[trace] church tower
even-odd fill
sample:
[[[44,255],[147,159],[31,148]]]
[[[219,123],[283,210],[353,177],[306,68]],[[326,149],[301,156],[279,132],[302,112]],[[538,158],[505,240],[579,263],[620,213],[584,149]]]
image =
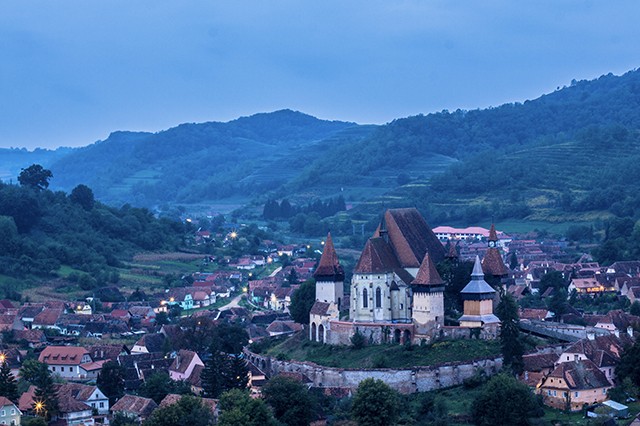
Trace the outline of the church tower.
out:
[[[316,301],[328,303],[335,303],[339,310],[341,306],[344,295],[344,271],[339,262],[332,240],[331,234],[328,233],[321,258],[317,267],[314,273],[314,277],[316,281]]]
[[[509,271],[505,265],[498,247],[498,239],[494,224],[492,224],[490,230],[488,240],[488,249],[482,261],[482,268],[484,273],[490,281],[494,281],[497,286],[502,279],[508,276]]]
[[[484,273],[478,256],[476,256],[474,267],[471,276],[471,281],[462,289],[461,294],[464,303],[463,312],[463,316],[459,318],[460,326],[474,328],[482,327],[486,324],[500,323],[499,319],[493,314],[493,299],[496,292],[484,279]]]
[[[428,253],[426,253],[418,271],[416,278],[411,282],[411,286],[413,294],[412,309],[412,319],[417,329],[417,334],[424,334],[431,330],[441,328],[444,324],[444,283]]]

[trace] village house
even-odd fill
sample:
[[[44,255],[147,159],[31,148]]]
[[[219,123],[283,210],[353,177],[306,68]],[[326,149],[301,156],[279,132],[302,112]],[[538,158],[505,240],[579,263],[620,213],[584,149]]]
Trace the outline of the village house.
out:
[[[147,419],[158,406],[152,399],[126,394],[111,407],[111,411],[113,414],[120,413],[140,423]]]
[[[584,359],[576,361],[564,362],[557,365],[551,373],[542,381],[538,393],[542,395],[544,403],[554,408],[564,410],[579,411],[586,405],[602,402],[607,399],[607,391],[613,387],[603,372],[589,359]]]
[[[93,386],[76,383],[66,383],[58,385],[57,386],[56,390],[59,396],[67,396],[75,400],[83,403],[89,406],[91,410],[95,410],[98,414],[105,415],[109,413],[109,400],[101,390],[97,386]]]
[[[98,374],[93,367],[96,367],[91,358],[88,351],[84,347],[70,346],[48,346],[40,353],[38,361],[47,364],[49,371],[65,379],[72,380],[78,380],[90,378],[89,375]]]
[[[592,333],[588,333],[588,337],[580,340],[574,343],[561,354],[556,363],[562,363],[585,360],[590,360],[605,376],[612,384],[615,379],[615,368],[618,363],[625,346],[633,344],[633,338],[627,334],[619,334],[619,336],[612,334],[602,335],[596,336]]]
[[[0,395],[0,424],[5,425],[21,425],[21,417],[22,413],[18,407],[6,397]]]
[[[204,366],[204,364],[196,352],[180,349],[176,355],[169,369],[169,374],[172,380],[188,380],[192,374],[196,366]]]

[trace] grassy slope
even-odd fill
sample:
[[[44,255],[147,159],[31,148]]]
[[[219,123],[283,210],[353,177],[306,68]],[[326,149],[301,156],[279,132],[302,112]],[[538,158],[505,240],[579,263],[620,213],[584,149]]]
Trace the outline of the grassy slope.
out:
[[[497,341],[466,340],[437,342],[432,345],[414,346],[410,350],[400,345],[383,345],[367,346],[361,349],[356,349],[349,347],[324,345],[308,341],[301,333],[269,349],[268,353],[273,356],[281,354],[291,359],[314,362],[318,364],[342,368],[373,368],[374,362],[383,357],[387,368],[403,368],[424,365],[432,365],[446,362],[465,361],[473,359],[497,355],[501,352]]]

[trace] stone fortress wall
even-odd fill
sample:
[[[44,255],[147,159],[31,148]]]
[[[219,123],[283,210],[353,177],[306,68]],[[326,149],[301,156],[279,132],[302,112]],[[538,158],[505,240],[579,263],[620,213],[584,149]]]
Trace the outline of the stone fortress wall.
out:
[[[355,391],[361,381],[368,378],[380,379],[397,391],[405,394],[409,393],[429,391],[459,385],[466,379],[474,376],[477,372],[482,371],[489,376],[496,374],[502,367],[502,357],[488,358],[462,362],[456,362],[402,369],[345,369],[321,366],[311,362],[291,361],[281,361],[269,356],[257,354],[245,349],[245,355],[247,359],[263,371],[269,377],[282,373],[301,373],[310,379],[313,387],[324,388],[346,388]]]

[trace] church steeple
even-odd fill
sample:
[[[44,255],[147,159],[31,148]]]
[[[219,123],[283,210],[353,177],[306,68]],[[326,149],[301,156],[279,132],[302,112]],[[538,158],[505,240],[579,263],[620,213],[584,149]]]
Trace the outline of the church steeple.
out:
[[[328,233],[321,258],[314,273],[314,277],[316,281],[316,301],[328,303],[335,303],[339,311],[344,295],[344,279],[345,277],[343,268],[340,264],[333,243],[332,238],[330,233]]]
[[[494,223],[492,224],[489,232],[487,252],[482,261],[482,269],[486,275],[497,277],[503,277],[508,275],[508,270],[505,265],[499,250],[498,247],[498,238]]]
[[[329,232],[325,243],[322,255],[317,268],[314,273],[314,278],[318,281],[344,281],[344,271],[339,262],[337,254],[335,250],[330,232]]]
[[[444,282],[440,276],[437,270],[435,265],[431,259],[428,252],[427,252],[421,264],[415,279],[411,283],[415,289],[415,286],[422,287],[440,287],[444,286]]]

